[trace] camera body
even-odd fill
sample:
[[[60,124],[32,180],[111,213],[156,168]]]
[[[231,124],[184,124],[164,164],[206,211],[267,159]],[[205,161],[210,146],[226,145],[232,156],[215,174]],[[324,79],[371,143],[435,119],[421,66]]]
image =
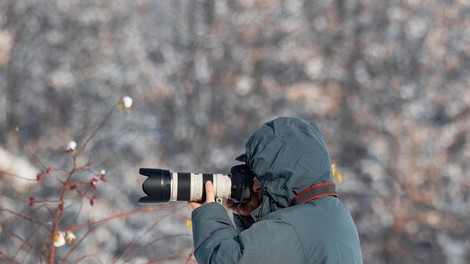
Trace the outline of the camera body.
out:
[[[139,173],[144,176],[148,177],[142,185],[142,189],[147,196],[139,199],[139,203],[143,204],[150,203],[159,203],[173,201],[191,201],[204,202],[206,199],[205,182],[210,180],[213,184],[213,188],[216,201],[220,203],[226,199],[230,199],[238,203],[249,203],[253,184],[254,175],[250,168],[245,164],[233,166],[229,174],[221,174],[178,172],[172,172],[168,170],[156,168],[140,168]]]

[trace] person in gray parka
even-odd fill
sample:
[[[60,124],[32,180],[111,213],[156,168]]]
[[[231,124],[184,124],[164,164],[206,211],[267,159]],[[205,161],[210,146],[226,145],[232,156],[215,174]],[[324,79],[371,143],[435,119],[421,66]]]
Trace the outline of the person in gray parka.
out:
[[[299,118],[278,118],[264,124],[260,129],[256,131],[246,144],[246,153],[236,159],[248,165],[256,176],[253,186],[252,199],[247,205],[239,206],[228,200],[226,206],[234,211],[233,224],[225,208],[214,201],[211,181],[206,183],[206,200],[205,204],[189,203],[194,209],[192,213],[192,220],[195,257],[198,263],[326,263],[345,263],[349,264],[362,263],[362,256],[357,229],[349,212],[337,197],[332,180],[332,170],[330,157],[323,136],[315,124]]]

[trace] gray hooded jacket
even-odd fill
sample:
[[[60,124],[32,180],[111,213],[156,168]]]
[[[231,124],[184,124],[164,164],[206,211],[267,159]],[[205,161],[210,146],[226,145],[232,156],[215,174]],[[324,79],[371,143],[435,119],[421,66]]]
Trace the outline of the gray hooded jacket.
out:
[[[338,198],[331,196],[322,197],[294,206],[289,206],[292,200],[297,194],[314,185],[332,181],[330,157],[322,135],[316,125],[299,118],[278,118],[263,125],[249,140],[246,145],[246,153],[237,158],[249,165],[259,180],[265,193],[261,206],[253,211],[251,219],[243,219],[234,215],[235,227],[232,223],[225,208],[216,203],[209,203],[194,210],[192,215],[195,256],[199,263],[345,263],[349,264],[362,263],[362,256],[357,230],[349,212]]]

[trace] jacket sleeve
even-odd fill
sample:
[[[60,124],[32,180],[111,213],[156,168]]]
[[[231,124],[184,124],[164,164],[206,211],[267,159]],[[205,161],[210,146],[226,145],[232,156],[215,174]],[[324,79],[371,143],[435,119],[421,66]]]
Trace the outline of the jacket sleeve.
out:
[[[225,208],[216,203],[209,203],[194,210],[192,214],[194,247],[195,247],[195,256],[198,263],[302,263],[306,262],[300,242],[296,233],[291,225],[281,219],[269,220],[265,220],[255,223],[248,229],[238,234],[232,224]]]

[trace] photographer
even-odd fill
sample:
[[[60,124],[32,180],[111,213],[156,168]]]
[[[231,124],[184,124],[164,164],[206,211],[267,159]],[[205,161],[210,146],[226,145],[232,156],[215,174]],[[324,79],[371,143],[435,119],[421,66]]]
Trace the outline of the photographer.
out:
[[[337,197],[332,180],[330,157],[321,133],[316,125],[299,118],[278,118],[264,124],[249,140],[246,145],[246,153],[236,159],[245,162],[256,176],[250,202],[240,205],[228,200],[225,206],[233,211],[235,226],[233,226],[225,208],[214,202],[211,182],[206,183],[206,202],[202,205],[191,201],[190,206],[195,209],[192,213],[195,258],[200,263],[362,263],[362,258],[358,233],[349,212]]]

